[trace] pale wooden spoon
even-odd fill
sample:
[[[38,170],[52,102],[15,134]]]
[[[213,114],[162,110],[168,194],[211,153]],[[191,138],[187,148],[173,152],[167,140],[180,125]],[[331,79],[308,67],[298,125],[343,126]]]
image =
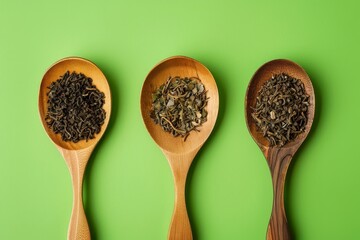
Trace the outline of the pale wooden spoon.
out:
[[[286,240],[291,239],[284,206],[284,187],[287,170],[293,156],[308,135],[313,122],[315,110],[315,96],[313,87],[310,79],[304,69],[292,61],[280,59],[271,61],[265,64],[258,69],[252,78],[249,84],[246,95],[245,104],[245,113],[247,126],[250,133],[257,144],[263,153],[268,163],[272,177],[273,189],[273,203],[272,212],[267,232],[267,240]],[[253,111],[251,107],[255,107],[257,94],[263,84],[275,74],[279,74],[284,73],[301,80],[304,84],[306,93],[310,96],[309,101],[310,104],[308,110],[308,121],[304,133],[300,134],[294,141],[288,143],[282,147],[270,147],[268,142],[259,130],[257,130],[255,123],[251,115]]]
[[[93,63],[84,59],[76,57],[71,57],[60,60],[49,68],[43,77],[40,88],[38,106],[42,123],[48,135],[62,155],[65,160],[70,172],[73,186],[73,207],[68,232],[68,240],[91,240],[89,227],[83,207],[82,194],[82,190],[83,178],[86,166],[92,152],[107,128],[110,117],[111,109],[111,98],[110,89],[106,78],[99,68]],[[95,135],[95,138],[87,141],[79,141],[78,143],[66,142],[62,140],[60,135],[53,132],[47,125],[45,121],[45,117],[47,112],[47,102],[48,98],[47,94],[49,85],[55,81],[67,71],[81,73],[93,79],[93,83],[99,90],[105,94],[105,102],[102,108],[105,110],[106,114],[105,122],[101,127],[100,133]]]
[[[173,174],[175,187],[175,205],[171,223],[167,239],[192,240],[192,232],[186,208],[185,197],[185,187],[187,174],[191,164],[195,156],[211,133],[217,119],[219,103],[218,90],[215,80],[211,73],[206,67],[196,60],[187,57],[179,56],[166,59],[153,68],[147,76],[143,85],[141,96],[141,110],[143,119],[147,129],[151,136],[164,153],[170,165]],[[150,117],[150,112],[152,104],[152,93],[161,85],[165,83],[169,76],[190,77],[198,77],[204,85],[207,92],[208,102],[207,109],[208,113],[207,120],[201,127],[199,132],[191,132],[185,142],[183,138],[179,137],[173,137],[170,133],[166,132],[158,125],[156,125]]]

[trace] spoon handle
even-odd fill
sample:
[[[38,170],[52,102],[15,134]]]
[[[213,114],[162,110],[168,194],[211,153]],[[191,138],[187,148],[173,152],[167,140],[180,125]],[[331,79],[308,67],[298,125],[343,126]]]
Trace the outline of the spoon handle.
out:
[[[92,150],[87,149],[81,150],[70,150],[60,149],[69,169],[72,181],[73,189],[73,205],[71,217],[69,225],[68,234],[68,240],[91,240],[90,232],[83,206],[82,194],[82,190],[83,178],[86,166],[91,154]]]
[[[287,240],[291,239],[285,211],[284,200],[284,189],[287,170],[293,156],[291,149],[274,148],[269,150],[267,155],[266,155],[270,169],[272,177],[273,189],[273,204],[271,216],[267,232],[267,240]]]
[[[193,240],[191,227],[187,212],[185,196],[185,190],[187,174],[191,164],[198,150],[197,148],[196,150],[185,154],[175,154],[163,151],[168,160],[173,173],[175,188],[175,201],[173,214],[168,235],[169,240]]]

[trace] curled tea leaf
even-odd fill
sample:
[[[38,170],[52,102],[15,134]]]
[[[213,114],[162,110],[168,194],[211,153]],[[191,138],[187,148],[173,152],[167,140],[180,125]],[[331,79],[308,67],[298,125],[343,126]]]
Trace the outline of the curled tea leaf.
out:
[[[304,132],[307,121],[307,113],[309,104],[309,95],[306,94],[304,84],[298,79],[292,77],[284,73],[275,75],[264,84],[258,93],[256,100],[256,104],[251,115],[255,121],[257,127],[262,133],[265,138],[269,141],[271,146],[283,146],[290,141],[294,140],[300,133]]]
[[[199,131],[198,127],[200,127],[203,123],[207,121],[207,114],[206,107],[208,99],[207,100],[205,87],[197,77],[184,78],[178,77],[169,77],[166,82],[153,92],[152,97],[152,107],[150,112],[150,116],[156,124],[160,125],[164,131],[171,133],[175,137],[179,136],[184,137],[184,142],[191,131]]]
[[[99,133],[106,117],[106,111],[102,108],[105,101],[105,95],[96,88],[92,83],[92,79],[81,73],[71,72],[68,71],[57,80],[51,83],[47,94],[48,98],[48,106],[45,120],[49,128],[56,134],[60,134],[63,141],[71,141],[76,143],[81,140],[87,140],[95,138],[95,134]]]

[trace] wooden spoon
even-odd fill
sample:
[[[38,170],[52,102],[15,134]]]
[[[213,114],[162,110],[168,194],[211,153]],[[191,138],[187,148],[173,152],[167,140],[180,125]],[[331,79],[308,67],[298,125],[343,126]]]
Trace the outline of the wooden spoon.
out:
[[[273,189],[273,203],[272,212],[267,232],[267,240],[286,240],[290,239],[290,233],[287,222],[284,205],[284,188],[286,175],[288,167],[293,156],[307,136],[313,123],[315,108],[315,99],[314,90],[310,79],[304,69],[292,61],[280,59],[271,61],[265,64],[258,69],[252,78],[249,84],[246,95],[245,104],[245,112],[247,127],[253,138],[263,153],[268,163],[272,177]],[[308,121],[304,132],[299,135],[294,141],[288,143],[282,147],[270,147],[268,142],[262,134],[262,133],[257,130],[255,122],[251,115],[253,111],[251,107],[255,107],[256,99],[258,92],[265,82],[271,78],[275,74],[279,74],[284,73],[301,80],[304,84],[306,93],[310,96],[309,101],[310,104],[308,110]]]
[[[74,57],[70,57],[59,61],[49,68],[43,77],[40,88],[38,105],[42,123],[48,135],[62,155],[66,162],[70,172],[73,186],[73,205],[70,223],[68,233],[68,240],[91,240],[89,228],[83,207],[82,196],[82,188],[83,178],[86,166],[92,152],[104,133],[109,121],[111,110],[111,98],[110,89],[106,78],[99,68],[93,63],[85,59]],[[67,71],[81,73],[93,79],[93,83],[99,90],[105,94],[105,102],[102,108],[105,110],[106,114],[105,122],[101,127],[100,133],[96,134],[94,139],[86,141],[80,141],[77,143],[62,141],[60,134],[56,134],[46,125],[45,118],[47,111],[47,104],[48,98],[47,94],[49,85],[55,81]]]
[[[185,187],[187,174],[191,164],[195,156],[206,140],[209,136],[215,124],[218,112],[219,102],[218,91],[216,83],[211,73],[206,67],[196,60],[187,57],[179,56],[166,59],[153,68],[147,76],[143,85],[141,96],[141,110],[143,119],[147,129],[151,136],[164,153],[170,165],[173,174],[175,186],[175,205],[171,223],[167,239],[192,240],[192,232],[186,208],[185,197]],[[204,85],[207,91],[208,102],[207,109],[208,113],[207,120],[201,127],[199,132],[191,132],[186,141],[180,137],[173,137],[170,133],[166,132],[158,125],[156,125],[150,117],[150,112],[152,105],[152,93],[161,85],[165,83],[169,76],[190,77],[198,77]]]

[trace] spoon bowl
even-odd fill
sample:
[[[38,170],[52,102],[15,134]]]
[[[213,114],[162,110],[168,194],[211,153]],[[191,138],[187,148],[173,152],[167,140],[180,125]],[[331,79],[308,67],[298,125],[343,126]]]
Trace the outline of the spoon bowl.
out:
[[[274,196],[272,212],[267,233],[267,240],[285,240],[290,239],[290,233],[287,222],[284,205],[284,187],[287,170],[292,158],[309,133],[313,122],[315,111],[315,95],[312,83],[304,69],[297,64],[289,60],[279,59],[266,63],[256,71],[249,84],[246,95],[245,104],[245,116],[248,129],[252,137],[263,153],[268,163],[272,177]],[[271,146],[269,142],[257,128],[254,120],[251,115],[252,109],[256,104],[256,98],[259,91],[266,81],[270,79],[273,75],[285,73],[290,76],[301,80],[304,85],[306,93],[309,95],[309,103],[307,116],[308,120],[304,132],[300,134],[292,141],[281,147]]]
[[[164,60],[154,67],[147,76],[144,82],[141,94],[141,112],[146,127],[151,136],[166,156],[172,170],[175,184],[175,205],[169,232],[168,239],[191,240],[192,236],[191,228],[187,213],[185,199],[185,186],[187,174],[191,164],[195,156],[210,134],[215,124],[218,113],[219,103],[218,89],[214,78],[209,70],[199,62],[191,58],[180,56],[176,56]],[[173,137],[170,133],[166,132],[150,118],[150,113],[152,105],[152,93],[163,84],[170,76],[189,77],[197,77],[204,85],[207,91],[208,103],[206,108],[208,112],[207,121],[199,128],[200,132],[192,131],[185,141],[180,137]]]
[[[268,147],[270,146],[269,141],[265,138],[261,132],[256,130],[256,124],[255,120],[251,116],[252,111],[251,107],[254,107],[256,104],[256,98],[259,91],[266,81],[270,79],[274,75],[278,74],[285,73],[293,77],[301,80],[304,84],[305,89],[306,93],[310,96],[309,99],[310,105],[308,109],[308,122],[304,132],[297,137],[295,141],[290,142],[283,147],[286,148],[296,145],[300,142],[304,141],[310,131],[311,126],[314,118],[315,100],[315,96],[314,91],[311,80],[303,68],[297,64],[291,61],[282,59],[271,61],[265,64],[258,69],[252,78],[249,84],[246,95],[245,108],[245,113],[247,126],[250,133],[254,140],[259,146],[261,148]]]
[[[185,153],[194,150],[203,144],[209,136],[215,124],[218,112],[218,108],[219,102],[217,85],[210,71],[206,67],[196,60],[187,57],[179,56],[166,59],[154,67],[147,76],[143,85],[141,96],[141,110],[143,119],[146,127],[151,136],[160,148],[169,152],[176,153]],[[160,125],[156,125],[150,117],[150,112],[152,104],[152,93],[163,84],[164,84],[169,76],[190,77],[195,76],[201,80],[207,91],[207,97],[209,98],[207,107],[208,113],[207,121],[202,125],[199,132],[192,131],[185,142],[181,137],[174,137],[167,132],[163,131]]]
[[[97,144],[104,133],[109,122],[109,118],[111,111],[111,95],[109,86],[106,77],[96,65],[88,60],[77,57],[68,57],[60,60],[51,66],[44,75],[41,84],[39,94],[39,100],[38,104],[41,120],[46,132],[55,145],[68,150],[75,150],[84,149]],[[55,81],[67,71],[81,73],[93,79],[93,83],[99,90],[105,94],[105,102],[103,106],[107,116],[106,116],[104,124],[102,125],[100,133],[98,133],[94,139],[90,139],[87,141],[80,141],[76,143],[63,141],[60,134],[55,134],[46,124],[45,120],[48,104],[47,105],[48,98],[47,94],[49,85]]]
[[[111,110],[111,98],[110,89],[106,78],[99,68],[93,63],[85,59],[76,57],[69,57],[59,61],[50,67],[44,75],[40,87],[38,105],[41,121],[46,132],[50,138],[62,155],[69,169],[72,181],[73,189],[73,205],[68,234],[68,240],[91,240],[90,232],[83,206],[82,197],[82,188],[83,178],[86,166],[92,152],[107,128],[109,122]],[[67,71],[85,74],[88,77],[92,78],[93,82],[97,89],[105,94],[105,101],[103,108],[106,113],[105,121],[101,128],[100,132],[96,134],[94,139],[90,139],[87,141],[83,140],[76,143],[63,141],[60,134],[55,134],[48,126],[45,120],[48,106],[48,98],[47,94],[49,85],[55,81]]]

